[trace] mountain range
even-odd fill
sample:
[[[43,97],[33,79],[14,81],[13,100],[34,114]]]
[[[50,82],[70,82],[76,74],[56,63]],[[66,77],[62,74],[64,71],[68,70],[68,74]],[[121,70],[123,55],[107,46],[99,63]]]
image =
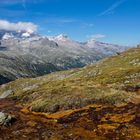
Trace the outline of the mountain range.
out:
[[[21,31],[14,31],[0,30],[0,84],[2,84],[21,77],[34,77],[60,70],[65,70],[73,68],[83,67],[83,66],[97,62],[99,60],[112,55],[115,55],[129,48],[128,46],[122,46],[106,43],[100,42],[93,39],[88,40],[90,41],[85,42],[81,42],[75,41],[71,39],[67,36],[62,34],[55,37],[45,37],[33,32]]]

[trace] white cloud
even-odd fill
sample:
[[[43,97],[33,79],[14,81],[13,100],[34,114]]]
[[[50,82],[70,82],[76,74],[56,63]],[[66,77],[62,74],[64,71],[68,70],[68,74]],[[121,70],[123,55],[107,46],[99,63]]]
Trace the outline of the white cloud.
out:
[[[118,0],[114,3],[107,9],[98,15],[101,16],[113,14],[115,9],[119,7],[120,5],[126,1],[127,0]]]
[[[13,23],[6,20],[0,20],[0,29],[6,30],[17,31],[21,31],[25,30],[23,31],[33,32],[37,31],[37,25],[36,25],[31,22],[21,22]]]
[[[96,35],[91,35],[90,38],[94,40],[101,39],[101,38],[105,38],[106,36],[102,34],[94,34]]]

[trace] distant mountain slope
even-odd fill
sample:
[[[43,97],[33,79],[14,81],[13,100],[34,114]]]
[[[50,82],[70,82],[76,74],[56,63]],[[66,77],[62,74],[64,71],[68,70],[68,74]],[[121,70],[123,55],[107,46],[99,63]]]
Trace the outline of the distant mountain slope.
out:
[[[140,102],[139,98],[140,98],[139,94],[140,88],[140,47],[131,49],[119,55],[110,57],[103,60],[93,65],[90,65],[80,69],[76,69],[65,71],[58,72],[50,74],[49,75],[32,79],[20,79],[5,85],[1,87],[0,92],[1,97],[7,92],[11,91],[12,95],[8,97],[16,98],[20,104],[22,104],[27,107],[34,111],[53,112],[58,112],[56,111],[78,108],[91,104],[98,101],[111,104],[115,104],[131,102],[138,103]]]
[[[44,62],[39,58],[30,54],[21,54],[18,52],[0,52],[0,84],[2,84],[16,79],[22,77],[35,77],[39,75],[47,74],[54,71],[58,70],[53,64]]]
[[[7,59],[0,59],[0,66],[1,72],[0,70],[1,79],[0,84],[13,80],[20,77],[26,77],[37,76],[45,74],[53,71],[60,70],[65,70],[73,68],[83,67],[83,66],[97,62],[99,60],[109,56],[125,50],[129,48],[125,46],[120,46],[116,45],[92,41],[90,41],[83,43],[71,40],[70,38],[64,35],[60,35],[56,37],[51,38],[43,37],[39,35],[36,33],[24,31],[10,31],[0,30],[0,57],[2,58],[4,53]],[[28,65],[32,67],[24,67]],[[14,59],[10,59],[12,58],[14,54]],[[24,57],[24,63],[22,58],[22,57]],[[41,65],[39,62],[40,60],[42,63]],[[7,74],[7,72],[10,72],[11,74]],[[36,64],[32,64],[33,61]],[[48,67],[48,64],[52,66]],[[16,68],[20,67],[20,69]]]

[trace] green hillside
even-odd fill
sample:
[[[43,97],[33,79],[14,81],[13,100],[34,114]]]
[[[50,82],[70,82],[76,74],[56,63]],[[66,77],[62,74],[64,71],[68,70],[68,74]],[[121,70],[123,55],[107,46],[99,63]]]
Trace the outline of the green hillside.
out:
[[[29,108],[34,111],[49,112],[56,112],[62,110],[73,109],[82,107],[96,102],[100,102],[112,104],[116,104],[124,102],[139,102],[139,98],[140,80],[140,47],[129,49],[129,50],[121,54],[107,58],[99,62],[94,65],[90,65],[83,68],[64,71],[54,73],[44,76],[36,78],[26,79],[19,79],[13,82],[1,86],[0,91],[1,96],[8,94],[6,93],[11,93],[9,98],[17,99],[19,103]]]

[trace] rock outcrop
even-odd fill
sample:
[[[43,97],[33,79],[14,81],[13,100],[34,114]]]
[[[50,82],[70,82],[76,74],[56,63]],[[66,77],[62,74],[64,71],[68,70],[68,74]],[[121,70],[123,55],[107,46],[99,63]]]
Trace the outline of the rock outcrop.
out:
[[[0,112],[0,127],[4,126],[8,126],[12,124],[14,121],[15,123],[16,118],[15,120],[15,117],[12,116],[2,112]]]

